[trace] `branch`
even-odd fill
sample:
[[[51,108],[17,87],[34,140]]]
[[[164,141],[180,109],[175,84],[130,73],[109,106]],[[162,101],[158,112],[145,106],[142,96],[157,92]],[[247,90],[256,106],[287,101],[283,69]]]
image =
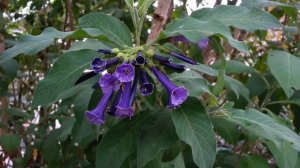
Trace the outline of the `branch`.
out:
[[[173,0],[161,0],[158,2],[158,6],[154,13],[153,18],[151,29],[151,33],[149,35],[146,43],[149,43],[155,40],[159,35],[165,26],[168,20],[172,13],[173,9]]]

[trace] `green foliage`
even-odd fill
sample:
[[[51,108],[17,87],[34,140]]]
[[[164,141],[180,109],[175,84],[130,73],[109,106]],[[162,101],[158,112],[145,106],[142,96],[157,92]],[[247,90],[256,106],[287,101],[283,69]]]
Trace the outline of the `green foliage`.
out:
[[[176,6],[165,27],[157,39],[146,45],[146,38],[153,19],[162,20],[154,10],[155,0],[97,1],[80,1],[70,4],[66,1],[22,1],[12,1],[0,14],[0,45],[5,44],[7,49],[0,54],[0,128],[1,164],[7,164],[5,159],[11,159],[14,167],[127,167],[150,168],[154,167],[171,168],[198,167],[202,168],[223,167],[262,167],[297,168],[300,164],[299,108],[300,104],[300,82],[299,39],[298,35],[300,24],[297,16],[299,5],[298,1],[243,0],[239,6],[231,5],[219,5],[212,8],[202,7],[188,15],[186,6]],[[109,59],[116,56],[126,61],[136,57],[137,51],[143,51],[147,64],[135,65],[137,77],[141,68],[149,72],[149,81],[154,84],[154,93],[148,97],[141,96],[138,85],[133,105],[134,115],[128,118],[109,116],[117,113],[105,114],[105,123],[99,126],[91,125],[85,116],[86,112],[95,108],[104,94],[99,85],[99,78],[104,74],[91,72],[91,63],[94,58]],[[180,106],[172,107],[169,93],[156,79],[149,67],[156,66],[177,86],[184,86],[188,91],[188,98]],[[185,70],[180,73],[163,66],[153,59],[153,53],[159,53],[165,56],[170,56],[169,51],[175,51],[186,55],[198,61],[195,65],[180,62],[178,58],[173,59],[174,63],[184,66]],[[105,111],[110,111],[117,96],[113,94]],[[112,54],[103,54],[96,51],[100,49],[114,49]],[[202,47],[198,46],[202,40],[208,40],[207,46]],[[205,5],[205,1],[195,0],[199,6]],[[107,72],[113,73],[116,66],[112,66]],[[27,13],[23,11],[25,7],[29,9]],[[124,90],[124,83],[119,87]],[[189,1],[182,0],[183,5]],[[78,79],[85,79],[78,83]],[[172,94],[178,94],[173,90]]]

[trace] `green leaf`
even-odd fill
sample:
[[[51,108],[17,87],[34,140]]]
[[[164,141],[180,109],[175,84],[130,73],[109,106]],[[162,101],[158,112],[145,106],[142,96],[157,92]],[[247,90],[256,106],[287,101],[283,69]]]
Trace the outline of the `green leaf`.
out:
[[[171,118],[170,113],[164,111],[157,114],[158,119],[144,126],[144,127],[141,132],[141,134],[139,140],[137,144],[137,167],[142,167],[150,161],[157,157],[160,152],[167,149],[173,145],[178,139]]]
[[[249,90],[239,81],[229,76],[225,76],[224,78],[225,86],[233,91],[237,97],[238,99],[239,97],[239,95],[241,95],[249,101],[250,101],[249,94]],[[189,66],[189,68],[193,70],[198,72],[202,72],[208,75],[216,77],[217,75],[218,77],[218,71],[208,66],[203,64],[198,64],[200,65]]]
[[[300,149],[300,137],[294,132],[288,128],[280,124],[279,124],[273,119],[267,115],[260,112],[254,109],[243,110],[233,109],[224,112],[225,116],[222,117],[224,117],[230,121],[240,125],[242,127],[246,130],[261,138],[271,141],[278,147],[279,147],[282,142],[285,141],[293,144],[293,148],[299,151]]]
[[[50,28],[46,28],[39,36],[25,35],[21,36],[17,43],[13,47],[8,49],[1,54],[0,59],[0,64],[20,54],[33,55],[46,48],[52,44],[56,38],[62,39],[65,38],[73,33],[74,32],[61,32],[52,27],[48,27]]]
[[[49,135],[48,134],[43,143],[41,152],[43,159],[44,157],[48,164],[52,164],[56,166],[54,167],[57,167],[57,162],[60,158],[61,157],[60,152],[60,146],[57,139],[56,138],[60,133],[62,131],[58,130],[53,130],[55,131],[51,131]]]
[[[71,47],[67,50],[64,50],[65,53],[68,52],[81,50],[86,49],[94,50],[97,51],[99,49],[110,49],[110,47],[109,47],[102,42],[94,39],[88,39],[84,41],[77,41],[73,43]]]
[[[270,142],[266,142],[267,145],[272,154],[275,159],[276,163],[277,163],[278,167],[283,168],[297,168],[294,166],[296,166],[298,159],[298,152],[294,149],[292,148],[292,144],[288,142],[284,141],[285,142],[281,143],[280,147],[275,147],[277,146],[273,143],[269,141]]]
[[[37,87],[33,99],[32,106],[45,105],[49,105],[58,100],[60,95],[69,88],[73,87],[76,81],[84,70],[89,67],[90,64],[94,57],[98,57],[100,55],[96,51],[88,50],[81,50],[74,52],[69,52],[61,56],[59,60],[55,63],[53,67],[48,74],[45,79],[40,82]]]
[[[226,65],[225,69],[226,73],[252,73],[256,70],[249,66],[248,66],[245,64],[239,61],[233,60],[228,60],[226,61]],[[218,69],[220,68],[220,64],[221,62],[219,60],[215,62],[212,66],[214,69]]]
[[[244,6],[249,8],[258,7],[262,7],[277,6],[289,6],[287,5],[282,3],[266,0],[243,0],[241,4],[240,5],[240,6]]]
[[[249,95],[250,95],[249,91],[245,86],[244,84],[243,84],[239,81],[231,77],[227,76],[225,76],[225,83],[226,87],[230,89],[234,92],[238,99],[240,95],[244,97],[249,103],[250,101]]]
[[[192,149],[193,159],[197,166],[205,168],[213,167],[215,159],[216,153],[216,142],[214,134],[210,120],[206,112],[198,100],[194,98],[188,98],[188,100],[179,108],[172,113],[172,119],[175,126],[178,137],[185,142],[190,145]]]
[[[21,139],[19,136],[20,135],[14,134],[2,134],[0,137],[0,144],[4,151],[9,152],[15,152],[19,150]]]
[[[229,26],[233,26],[242,29],[250,31],[260,30],[264,30],[274,28],[281,28],[282,26],[278,20],[272,15],[266,12],[256,8],[253,8],[250,10],[244,7],[240,6],[224,5],[225,6],[221,5],[214,8],[206,8],[198,10],[192,13],[191,17],[197,18],[198,19],[202,21],[208,21],[217,20],[223,23],[224,25]]]
[[[18,72],[19,66],[18,62],[15,60],[9,60],[4,63],[0,64],[0,68],[2,68],[7,76],[8,76],[10,80],[12,80],[16,77]],[[0,59],[1,61],[1,57]]]
[[[61,131],[57,137],[57,140],[60,141],[65,141],[70,134],[71,134],[75,121],[76,121],[75,118],[68,118],[63,120],[60,128],[58,129]]]
[[[151,118],[151,114],[155,114],[157,112],[146,112],[148,113],[143,113],[137,117],[133,119],[129,120],[124,120],[120,122],[108,131],[104,136],[100,143],[97,147],[96,154],[96,167],[102,167],[119,168],[128,156],[136,150],[137,138],[143,125]]]
[[[29,116],[28,113],[24,112],[20,109],[12,107],[13,108],[9,108],[8,113],[8,115],[14,117],[18,117],[27,118]]]
[[[164,162],[168,162],[174,160],[181,152],[183,147],[182,142],[183,141],[179,140],[168,149],[164,151],[166,152],[164,152],[161,160]]]
[[[181,19],[177,19],[167,25],[165,30],[164,33],[167,37],[169,37],[181,35],[185,36],[188,40],[194,43],[198,43],[199,40],[205,37],[207,37],[215,34],[219,34],[222,36],[224,36],[233,47],[243,52],[248,52],[248,49],[245,43],[235,40],[232,36],[228,27],[226,26],[221,22],[216,20],[208,21],[203,21],[193,18],[189,17]]]
[[[107,15],[103,13],[92,13],[82,17],[79,19],[79,23],[82,28],[96,28],[100,30],[103,34],[113,42],[117,44],[121,47],[125,45],[130,46],[132,46],[132,39],[130,31],[126,25],[124,23],[117,19],[109,15]]]
[[[262,156],[256,155],[250,156],[252,155],[245,155],[240,157],[240,162],[238,167],[241,168],[252,168],[256,167],[263,168],[268,168],[270,167],[267,161],[268,160],[265,160]]]
[[[300,88],[300,82],[299,78],[300,70],[299,68],[300,64],[300,59],[296,57],[295,56],[283,51],[270,51],[269,54],[267,62],[271,72],[278,82],[284,91],[288,98],[290,98],[293,94],[295,90],[299,90]]]
[[[235,145],[238,141],[240,137],[240,132],[239,134],[238,126],[237,125],[222,118],[216,118],[212,117],[211,120],[213,124],[214,128],[219,135],[227,142],[233,145]]]

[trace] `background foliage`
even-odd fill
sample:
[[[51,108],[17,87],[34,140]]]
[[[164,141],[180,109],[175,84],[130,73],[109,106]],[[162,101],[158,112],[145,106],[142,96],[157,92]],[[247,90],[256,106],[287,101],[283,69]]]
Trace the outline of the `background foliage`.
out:
[[[142,16],[147,12],[146,17],[131,21],[135,9],[132,1],[102,0],[68,0],[64,1],[56,0],[6,0],[0,2],[0,53],[0,116],[0,161],[3,166],[26,167],[186,167],[269,167],[292,168],[300,167],[300,93],[300,81],[298,77],[300,72],[299,14],[300,2],[289,0],[243,0],[239,6],[235,1],[229,1],[227,5],[220,5],[220,1],[216,1],[214,8],[205,8],[194,11],[189,15],[187,1],[181,1],[175,5],[164,31],[157,37],[157,43],[166,47],[181,51],[197,60],[199,65],[186,65],[191,69],[182,73],[169,72],[169,76],[172,81],[189,89],[190,97],[179,109],[171,110],[164,107],[166,96],[159,84],[155,85],[158,91],[150,97],[138,97],[134,106],[136,115],[131,119],[118,120],[107,115],[106,124],[99,127],[91,125],[84,117],[84,112],[95,107],[102,95],[101,90],[92,86],[100,79],[98,75],[77,85],[75,83],[85,70],[89,68],[92,59],[101,55],[95,51],[101,48],[123,48],[137,43],[146,44],[153,17],[157,16],[152,0],[140,0],[138,14]],[[197,44],[199,40],[209,36],[209,44],[204,48],[199,48]],[[188,43],[177,41],[172,37],[181,35],[188,39]],[[206,1],[196,0],[197,4],[204,6]]]

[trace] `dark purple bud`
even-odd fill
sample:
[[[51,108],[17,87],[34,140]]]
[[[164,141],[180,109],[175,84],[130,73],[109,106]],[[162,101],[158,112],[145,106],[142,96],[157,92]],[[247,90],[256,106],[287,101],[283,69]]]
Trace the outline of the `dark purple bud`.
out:
[[[135,73],[135,69],[133,65],[127,63],[123,63],[125,64],[119,65],[116,69],[116,70],[114,74],[121,82],[129,82],[133,80],[134,80]]]
[[[193,65],[196,65],[197,63],[195,60],[182,54],[177,53],[173,51],[172,50],[169,54],[185,62],[189,63]]]
[[[120,58],[116,57],[108,59],[105,60],[101,60],[100,58],[94,58],[94,59],[91,64],[92,68],[95,73],[99,73],[110,67],[118,62]]]
[[[99,81],[99,83],[101,87],[104,94],[109,93],[113,91],[115,91],[119,89],[120,85],[120,81],[114,76],[108,73],[107,73],[103,75]]]
[[[122,93],[119,101],[116,107],[115,116],[122,118],[125,117],[132,117],[133,115],[133,110],[131,106],[132,88],[131,83],[133,82],[126,82],[124,83],[125,87]]]
[[[198,47],[201,49],[203,49],[207,47],[208,45],[209,40],[207,37],[205,38],[200,39],[199,43],[198,41]]]
[[[161,64],[168,68],[172,69],[180,73],[184,71],[186,70],[184,69],[186,69],[184,65],[177,64],[173,63],[167,63],[161,62]]]
[[[105,118],[104,118],[107,105],[113,93],[112,90],[110,93],[104,94],[102,98],[96,107],[96,108],[90,111],[87,111],[85,114],[86,117],[89,122],[95,125],[99,125],[104,124],[105,120]]]
[[[155,67],[151,67],[151,69],[154,74],[161,83],[165,88],[167,91],[169,99],[168,106],[168,107],[173,108],[174,108],[180,105],[186,100],[188,96],[188,92],[186,88],[183,86],[179,86],[179,87],[174,84],[170,81],[166,75],[161,72]]]
[[[112,52],[112,50],[108,49],[99,49],[98,52],[100,53],[107,54],[111,54]]]
[[[139,87],[142,96],[146,96],[152,94],[154,89],[154,87],[152,83],[150,81],[149,83],[148,76],[148,75],[146,71],[142,69],[140,71],[140,89]]]
[[[154,54],[153,58],[159,61],[160,62],[172,63],[173,62],[172,58],[168,57],[161,56],[156,54]]]
[[[135,62],[140,65],[142,65],[146,63],[146,60],[144,56],[143,55],[142,51],[138,51],[137,54],[136,59],[135,57]]]

